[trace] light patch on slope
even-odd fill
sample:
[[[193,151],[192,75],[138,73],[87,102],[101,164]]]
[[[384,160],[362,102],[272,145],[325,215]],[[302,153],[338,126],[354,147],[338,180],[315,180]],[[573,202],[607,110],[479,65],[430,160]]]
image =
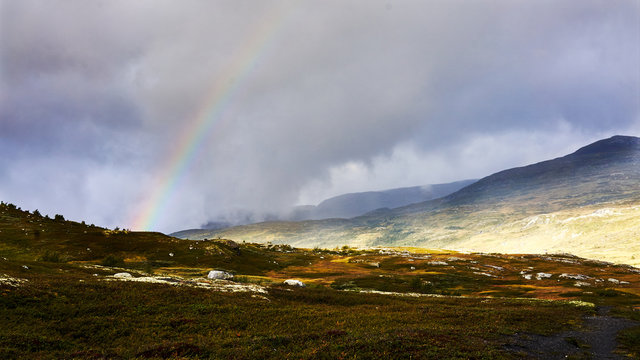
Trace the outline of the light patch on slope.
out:
[[[147,283],[164,284],[176,286],[184,286],[210,289],[223,292],[254,292],[266,294],[267,290],[262,286],[251,284],[240,284],[224,280],[211,280],[201,279],[187,280],[179,277],[157,276],[126,277],[122,276],[109,276],[104,280],[111,281],[142,282]]]
[[[27,279],[23,279],[19,278],[11,277],[5,274],[1,274],[3,275],[0,275],[0,285],[7,285],[13,287],[17,287],[24,283],[28,281]]]
[[[572,217],[559,221],[564,224],[572,222],[579,220],[592,218],[595,217],[599,217],[597,218],[616,216],[622,215],[622,213],[614,210],[610,208],[602,208],[604,209],[599,209],[590,214],[583,215],[575,217]]]
[[[640,265],[640,243],[636,242],[640,234],[640,206],[636,204],[630,206],[609,206],[605,208],[588,207],[546,214],[531,216],[505,224],[499,228],[490,230],[485,227],[468,229],[475,232],[466,238],[453,241],[443,246],[455,250],[467,250],[476,252],[489,251],[507,253],[570,253],[587,258],[602,259],[612,262],[636,266]]]

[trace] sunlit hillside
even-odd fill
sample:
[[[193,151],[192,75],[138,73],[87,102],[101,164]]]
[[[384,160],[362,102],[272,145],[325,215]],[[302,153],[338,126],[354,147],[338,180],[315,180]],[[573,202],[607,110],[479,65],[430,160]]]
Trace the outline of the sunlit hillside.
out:
[[[346,245],[365,247],[378,246],[414,246],[490,252],[564,252],[622,263],[639,264],[640,250],[638,243],[640,195],[640,138],[617,136],[587,146],[567,156],[520,168],[510,169],[494,174],[443,198],[386,211],[376,211],[358,218],[300,222],[278,222],[254,224],[219,231],[196,234],[192,238],[212,238],[219,237],[256,242],[288,243],[297,246],[332,247]]]

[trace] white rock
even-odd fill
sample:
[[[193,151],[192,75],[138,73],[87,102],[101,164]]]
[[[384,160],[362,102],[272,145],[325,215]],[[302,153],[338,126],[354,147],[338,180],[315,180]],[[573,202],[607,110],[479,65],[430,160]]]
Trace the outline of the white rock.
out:
[[[523,278],[527,280],[531,280],[532,278],[532,274],[523,274]]]
[[[619,280],[612,278],[608,278],[607,281],[608,281],[615,284],[619,284],[620,282]]]
[[[174,253],[170,252],[169,255],[171,257],[175,256],[174,255]]]
[[[443,261],[432,261],[428,263],[431,265],[448,265],[448,263]]]
[[[537,280],[541,280],[545,278],[551,278],[552,274],[541,272],[540,272],[536,274],[536,278]]]
[[[223,271],[217,270],[213,270],[208,273],[207,278],[212,279],[225,280],[229,280],[234,278],[233,274]]]
[[[132,276],[131,274],[126,272],[121,272],[123,273],[117,273],[113,275],[113,277],[120,278],[131,278]]]
[[[579,281],[578,281],[574,283],[574,286],[577,287],[590,286],[591,284],[587,282]]]
[[[411,270],[415,270],[416,268],[413,266],[410,267]]]
[[[570,274],[564,273],[558,276],[561,278],[565,278],[577,280],[586,280],[591,279],[591,277],[581,274]]]
[[[489,267],[495,269],[499,271],[503,271],[506,270],[502,267],[493,265],[485,265],[483,266]]]
[[[292,279],[288,279],[283,282],[286,285],[291,286],[302,287],[306,287],[306,285],[302,282],[299,280]]]
[[[495,277],[497,276],[488,273],[482,272],[474,272],[474,274],[479,275],[481,275],[491,277]]]

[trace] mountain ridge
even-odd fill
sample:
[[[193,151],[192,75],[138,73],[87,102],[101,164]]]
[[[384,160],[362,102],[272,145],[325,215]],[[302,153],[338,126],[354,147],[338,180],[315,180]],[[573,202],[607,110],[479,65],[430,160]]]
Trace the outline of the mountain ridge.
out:
[[[380,210],[348,220],[333,220],[290,222],[270,222],[247,225],[201,235],[208,237],[219,236],[236,240],[283,243],[299,246],[329,247],[346,245],[366,247],[375,246],[412,246],[490,252],[543,252],[550,251],[567,252],[589,257],[603,257],[613,261],[640,263],[633,255],[640,254],[640,248],[636,241],[640,228],[640,152],[637,146],[640,138],[616,136],[589,144],[566,156],[497,172],[442,198],[389,210]]]
[[[452,193],[478,180],[475,179],[468,179],[453,182],[409,187],[396,188],[377,191],[369,191],[349,193],[343,194],[326,199],[321,202],[316,206],[310,205],[305,206],[306,211],[310,212],[310,217],[299,220],[317,220],[333,218],[350,218],[363,215],[371,211],[384,208],[394,208],[409,204],[416,202],[432,200]]]
[[[415,202],[433,199],[449,194],[476,181],[475,179],[469,179],[446,183],[388,189],[384,190],[349,193],[339,195],[324,200],[317,205],[304,205],[295,207],[290,213],[282,216],[269,216],[270,220],[266,220],[261,222],[296,221],[338,219],[344,219],[356,217],[378,209],[402,206]],[[171,236],[186,237],[211,231],[221,230],[236,225],[247,225],[251,222],[241,222],[237,224],[221,221],[212,221],[196,229],[189,229],[177,231],[170,234]]]

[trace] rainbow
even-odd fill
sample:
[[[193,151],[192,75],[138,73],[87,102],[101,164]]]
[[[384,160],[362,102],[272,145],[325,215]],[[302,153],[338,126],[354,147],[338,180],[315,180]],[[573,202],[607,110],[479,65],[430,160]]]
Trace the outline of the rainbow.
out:
[[[156,228],[159,217],[163,214],[170,201],[201,152],[206,139],[212,134],[223,118],[223,114],[229,103],[240,86],[259,62],[285,20],[285,15],[291,13],[283,8],[274,6],[271,10],[253,30],[250,36],[232,59],[229,66],[223,73],[226,77],[215,79],[189,126],[182,134],[173,151],[158,173],[157,182],[149,193],[133,220],[131,229],[148,231]]]

